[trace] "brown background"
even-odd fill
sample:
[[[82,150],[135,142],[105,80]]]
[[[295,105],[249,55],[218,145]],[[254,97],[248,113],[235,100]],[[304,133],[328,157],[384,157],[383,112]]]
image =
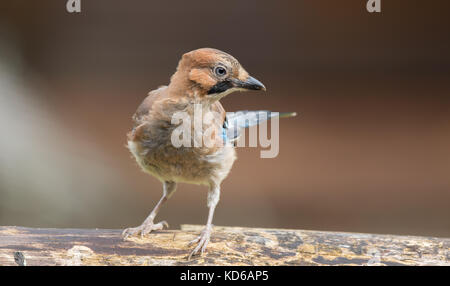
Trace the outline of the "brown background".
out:
[[[228,225],[444,236],[450,236],[450,39],[450,6],[448,1],[418,1],[382,0],[382,14],[368,14],[363,0],[341,1],[132,1],[82,0],[82,14],[68,14],[65,9],[66,0],[45,1],[5,0],[0,5],[0,225],[118,228],[139,225],[161,196],[161,185],[157,180],[141,172],[125,148],[125,135],[131,125],[131,116],[148,91],[167,83],[182,53],[201,47],[214,47],[228,52],[237,58],[249,72],[266,85],[267,93],[258,92],[233,94],[222,100],[226,110],[259,109],[299,112],[299,117],[280,121],[280,155],[274,159],[259,159],[259,148],[238,149],[238,160],[222,188],[222,196],[214,220],[215,225]],[[183,184],[157,218],[168,220],[173,229],[184,223],[205,224],[207,215],[206,188]]]

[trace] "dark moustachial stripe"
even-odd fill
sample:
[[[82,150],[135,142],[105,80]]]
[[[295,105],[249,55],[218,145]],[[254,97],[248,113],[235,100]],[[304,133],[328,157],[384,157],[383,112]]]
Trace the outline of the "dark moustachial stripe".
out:
[[[208,94],[216,94],[224,92],[229,89],[233,87],[233,86],[232,82],[225,80],[226,81],[222,81],[214,85],[208,92]]]

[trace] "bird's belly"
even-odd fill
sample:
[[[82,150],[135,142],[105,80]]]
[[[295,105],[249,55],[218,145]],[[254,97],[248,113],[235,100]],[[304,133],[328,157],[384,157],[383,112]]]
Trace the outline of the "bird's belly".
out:
[[[176,148],[171,145],[159,146],[151,148],[147,148],[139,142],[128,141],[128,146],[129,150],[135,157],[137,162],[144,171],[154,176],[162,181],[172,181],[199,184],[209,184],[213,181],[222,181],[228,174],[236,157],[234,148],[231,146],[225,146],[213,153],[209,154],[197,148],[192,148],[184,147]]]

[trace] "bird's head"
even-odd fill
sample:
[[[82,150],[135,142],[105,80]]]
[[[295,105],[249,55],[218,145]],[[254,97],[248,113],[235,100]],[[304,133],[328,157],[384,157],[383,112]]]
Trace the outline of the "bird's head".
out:
[[[228,94],[235,91],[256,90],[266,90],[265,86],[258,80],[250,76],[235,58],[224,52],[215,49],[207,48],[202,48],[184,54],[178,65],[176,73],[172,76],[170,85],[179,90],[187,90],[194,91],[192,94],[201,98],[209,98],[215,100],[219,99]]]

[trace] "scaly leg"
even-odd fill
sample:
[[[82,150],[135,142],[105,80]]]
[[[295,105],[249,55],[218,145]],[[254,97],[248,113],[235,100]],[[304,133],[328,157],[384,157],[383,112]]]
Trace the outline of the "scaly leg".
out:
[[[203,254],[210,240],[212,229],[212,221],[214,213],[215,208],[219,200],[220,196],[220,186],[211,186],[208,193],[208,197],[207,204],[209,208],[209,211],[207,223],[204,229],[201,233],[199,237],[189,243],[191,244],[198,243],[197,245],[189,255],[188,260],[190,260],[192,256],[196,254],[201,250],[201,254]]]
[[[167,201],[176,189],[176,182],[166,181],[163,184],[163,195],[155,207],[150,214],[140,226],[126,229],[122,232],[122,236],[125,240],[129,235],[141,234],[141,239],[145,235],[149,233],[153,230],[161,230],[164,226],[168,227],[168,223],[166,221],[162,221],[156,224],[153,222],[163,203]]]

